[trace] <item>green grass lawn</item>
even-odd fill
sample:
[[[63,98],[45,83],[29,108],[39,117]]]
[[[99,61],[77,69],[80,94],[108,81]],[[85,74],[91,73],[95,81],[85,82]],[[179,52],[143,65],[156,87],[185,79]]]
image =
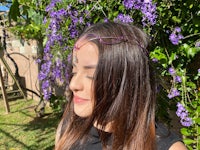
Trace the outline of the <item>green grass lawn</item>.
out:
[[[11,112],[7,115],[6,113],[3,100],[1,98],[0,100],[0,150],[52,150],[54,147],[55,132],[60,116],[53,114],[51,109],[48,107],[44,107],[46,108],[45,112],[46,114],[45,116],[41,118],[37,117],[36,113],[35,113],[34,109],[38,102],[33,100],[27,100],[21,99],[10,101],[9,102]]]

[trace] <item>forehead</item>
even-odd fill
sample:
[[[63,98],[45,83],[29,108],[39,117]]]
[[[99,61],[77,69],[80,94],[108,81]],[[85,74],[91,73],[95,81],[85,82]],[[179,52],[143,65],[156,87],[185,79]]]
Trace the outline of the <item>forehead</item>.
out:
[[[81,40],[76,42],[75,47],[73,51],[73,57],[74,55],[73,60],[76,56],[77,58],[79,63],[90,64],[90,63],[93,64],[97,64],[98,60],[98,49],[97,45],[89,41],[83,40]]]

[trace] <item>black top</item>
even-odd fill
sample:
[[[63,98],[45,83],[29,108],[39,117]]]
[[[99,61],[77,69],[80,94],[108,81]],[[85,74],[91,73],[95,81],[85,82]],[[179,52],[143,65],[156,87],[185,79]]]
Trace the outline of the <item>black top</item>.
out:
[[[170,146],[176,142],[181,140],[177,135],[169,131],[167,128],[160,124],[157,124],[156,127],[156,136],[157,150],[169,150]],[[89,133],[89,137],[90,137],[88,141],[83,144],[76,144],[70,149],[73,150],[102,150],[102,144],[100,140],[99,133],[98,135],[98,130],[94,127],[92,127]]]
[[[169,131],[165,126],[161,124],[157,124],[156,127],[156,136],[157,150],[169,150],[169,149],[175,142],[182,141],[180,137],[174,133]]]

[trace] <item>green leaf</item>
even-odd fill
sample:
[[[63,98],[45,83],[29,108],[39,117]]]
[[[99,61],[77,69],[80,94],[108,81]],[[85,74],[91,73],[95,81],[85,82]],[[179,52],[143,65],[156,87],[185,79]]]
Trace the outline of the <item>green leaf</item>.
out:
[[[115,11],[113,14],[114,18],[115,17],[120,13],[117,11]]]
[[[18,0],[13,0],[13,2],[10,8],[8,16],[9,16],[9,20],[11,23],[11,19],[14,19],[12,20],[17,21],[17,19],[20,15],[19,4]]]
[[[194,48],[190,48],[187,50],[187,54],[189,58],[190,56],[193,57],[194,57],[196,53],[196,49]]]
[[[124,11],[125,9],[123,5],[120,5],[118,9],[120,11]]]
[[[188,129],[189,128],[181,128],[181,133],[186,136],[190,136],[191,134]]]
[[[35,11],[35,10],[31,8],[28,10],[28,14],[29,18],[31,18],[34,23],[38,25],[41,25],[42,23],[43,17],[44,16],[40,14]]]
[[[172,53],[170,57],[169,56],[169,60],[168,64],[172,64],[172,63],[176,58],[176,53]]]
[[[182,50],[186,55],[188,59],[189,57],[189,59],[185,61],[189,62],[189,60],[195,56],[199,51],[196,47],[189,47],[191,46],[185,43],[181,46],[180,50]]]
[[[195,141],[195,140],[187,138],[182,140],[184,141],[183,142],[187,145],[188,144],[189,145],[196,142]]]
[[[198,106],[196,111],[198,112],[196,113],[200,113],[200,106]],[[200,118],[199,117],[199,119],[200,119]]]
[[[160,61],[162,62],[160,63],[165,63],[166,65],[167,60],[167,56],[164,54],[160,48],[156,48],[155,50],[150,53],[150,55],[151,59],[155,58]]]
[[[197,119],[193,119],[195,123],[196,124],[200,124],[200,118],[195,118]]]
[[[196,84],[192,82],[187,82],[187,86],[191,87],[192,89],[196,89]]]
[[[181,19],[176,16],[173,16],[172,19],[175,23],[181,23]]]

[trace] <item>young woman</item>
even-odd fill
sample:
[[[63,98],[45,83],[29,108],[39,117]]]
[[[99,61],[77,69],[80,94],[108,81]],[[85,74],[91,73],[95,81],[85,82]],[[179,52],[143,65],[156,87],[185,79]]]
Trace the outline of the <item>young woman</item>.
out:
[[[71,96],[57,131],[55,150],[99,150],[103,149],[122,150],[183,150],[187,149],[177,136],[169,132],[162,125],[155,123],[155,96],[156,86],[152,69],[150,63],[147,49],[148,39],[145,33],[140,29],[132,25],[109,22],[107,23],[100,23],[90,26],[84,31],[75,44],[73,52],[72,69],[72,75],[69,87],[71,92]]]

